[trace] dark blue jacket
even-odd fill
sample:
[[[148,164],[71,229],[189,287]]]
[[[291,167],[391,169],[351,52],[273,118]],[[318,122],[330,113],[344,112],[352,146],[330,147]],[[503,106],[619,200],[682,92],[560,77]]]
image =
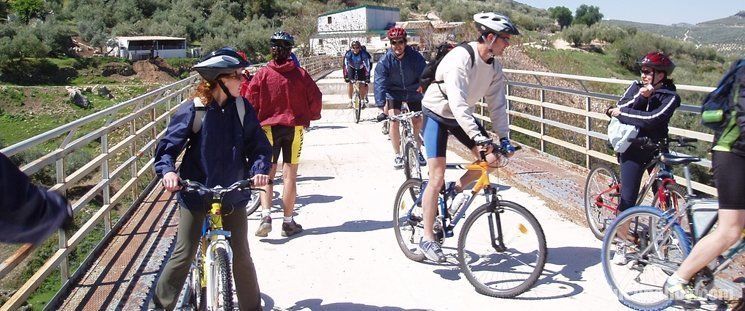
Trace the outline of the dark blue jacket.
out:
[[[240,123],[234,100],[229,100],[223,108],[213,101],[207,108],[201,130],[193,134],[192,125],[195,115],[193,100],[185,101],[172,117],[165,135],[159,142],[155,153],[154,166],[159,178],[169,172],[175,171],[175,163],[178,156],[186,146],[186,151],[179,169],[179,178],[199,181],[209,187],[230,185],[237,181],[248,178],[256,174],[268,174],[271,167],[271,147],[260,125],[253,107],[244,98],[245,112],[243,127]],[[206,202],[195,193],[180,193],[180,197],[189,209],[204,208]],[[235,191],[225,196],[223,204],[244,205],[251,193],[247,191]]]
[[[376,105],[381,108],[384,105],[386,100],[394,100],[412,102],[421,102],[424,95],[416,91],[420,87],[419,79],[426,65],[426,61],[420,53],[406,45],[403,59],[399,60],[390,48],[378,62],[375,69],[374,90]]]
[[[671,83],[667,83],[657,90],[648,98],[638,95],[639,89],[644,85],[638,82],[635,82],[631,84],[617,104],[622,113],[617,117],[621,123],[633,125],[639,128],[639,132],[637,137],[648,137],[652,139],[657,139],[666,138],[668,134],[668,123],[674,112],[680,106],[681,100],[677,94],[675,85]]]
[[[67,202],[60,194],[48,191],[31,183],[28,177],[17,168],[4,154],[0,153],[0,242],[7,243],[29,243],[38,244],[60,227],[67,216]]]

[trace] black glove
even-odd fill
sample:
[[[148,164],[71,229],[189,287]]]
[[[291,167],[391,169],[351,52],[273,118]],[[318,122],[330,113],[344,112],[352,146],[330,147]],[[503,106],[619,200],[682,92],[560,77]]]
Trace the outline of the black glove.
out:
[[[605,113],[608,117],[612,117],[611,116],[610,110],[614,108],[613,106],[609,106],[605,111]]]
[[[348,83],[350,82],[350,79],[347,77],[345,77],[344,80],[347,84]]]

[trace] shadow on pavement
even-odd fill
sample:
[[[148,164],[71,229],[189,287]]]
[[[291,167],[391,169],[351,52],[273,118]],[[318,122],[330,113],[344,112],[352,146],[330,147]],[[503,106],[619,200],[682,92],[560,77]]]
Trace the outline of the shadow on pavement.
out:
[[[336,177],[330,176],[299,176],[296,178],[296,182],[298,183],[308,181],[324,181],[333,179]]]
[[[563,267],[559,270],[555,271],[545,268],[542,275],[530,290],[514,299],[531,300],[557,299],[574,296],[584,291],[584,288],[577,284],[583,280],[583,274],[586,269],[596,265],[600,262],[600,249],[591,247],[578,247],[568,246],[570,247],[548,248],[549,257],[546,263]],[[556,280],[556,276],[562,276],[569,281]]]
[[[348,310],[365,311],[425,311],[430,309],[405,309],[397,307],[385,306],[375,306],[363,304],[346,302],[323,304],[323,299],[307,299],[296,302],[294,306],[283,310],[290,311],[310,310],[315,311],[319,310],[330,311],[344,311]],[[276,310],[281,310],[283,309],[273,309]]]
[[[328,203],[340,200],[343,196],[312,195],[301,195],[303,196],[298,196],[296,200],[295,209],[298,210],[308,205],[313,204],[317,204]]]
[[[320,235],[341,232],[365,232],[384,229],[390,229],[392,225],[390,221],[359,220],[349,221],[337,226],[313,228],[304,227],[304,231],[295,236],[289,238],[273,239],[262,239],[259,241],[271,244],[283,244],[292,239],[312,235]]]

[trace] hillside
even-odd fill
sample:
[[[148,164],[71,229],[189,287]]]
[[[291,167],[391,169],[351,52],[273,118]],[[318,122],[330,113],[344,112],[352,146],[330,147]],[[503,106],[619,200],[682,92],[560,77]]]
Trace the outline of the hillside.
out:
[[[662,25],[654,24],[615,20],[608,20],[602,22],[623,27],[633,27],[639,30],[657,34],[664,36],[678,39],[700,45],[712,47],[722,54],[737,57],[745,54],[745,11],[741,11],[736,14],[725,18],[699,23],[695,25],[689,24]]]

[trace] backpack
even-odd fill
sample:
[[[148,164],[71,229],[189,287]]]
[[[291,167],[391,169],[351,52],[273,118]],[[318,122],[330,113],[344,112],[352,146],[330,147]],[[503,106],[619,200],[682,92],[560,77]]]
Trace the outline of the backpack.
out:
[[[201,101],[200,97],[195,97],[193,102],[194,102],[195,115],[194,120],[192,126],[192,133],[198,133],[201,129],[202,124],[206,115],[206,107]],[[242,97],[240,96],[236,98],[236,109],[238,113],[240,123],[243,127],[243,123],[246,111],[245,110],[245,105]]]
[[[440,44],[437,49],[436,57],[426,65],[419,79],[423,92],[427,89],[430,84],[435,83],[441,83],[444,81],[435,81],[435,75],[436,71],[441,61],[448,52],[459,46],[464,48],[468,51],[471,61],[471,68],[473,68],[475,61],[475,53],[472,47],[466,42],[462,42],[461,44],[455,46],[447,43]]]
[[[717,88],[706,96],[701,107],[701,124],[715,131],[719,135],[728,125],[732,116],[731,106],[733,99],[733,89],[737,76],[739,70],[745,67],[745,59],[741,59],[733,64],[718,84]]]

